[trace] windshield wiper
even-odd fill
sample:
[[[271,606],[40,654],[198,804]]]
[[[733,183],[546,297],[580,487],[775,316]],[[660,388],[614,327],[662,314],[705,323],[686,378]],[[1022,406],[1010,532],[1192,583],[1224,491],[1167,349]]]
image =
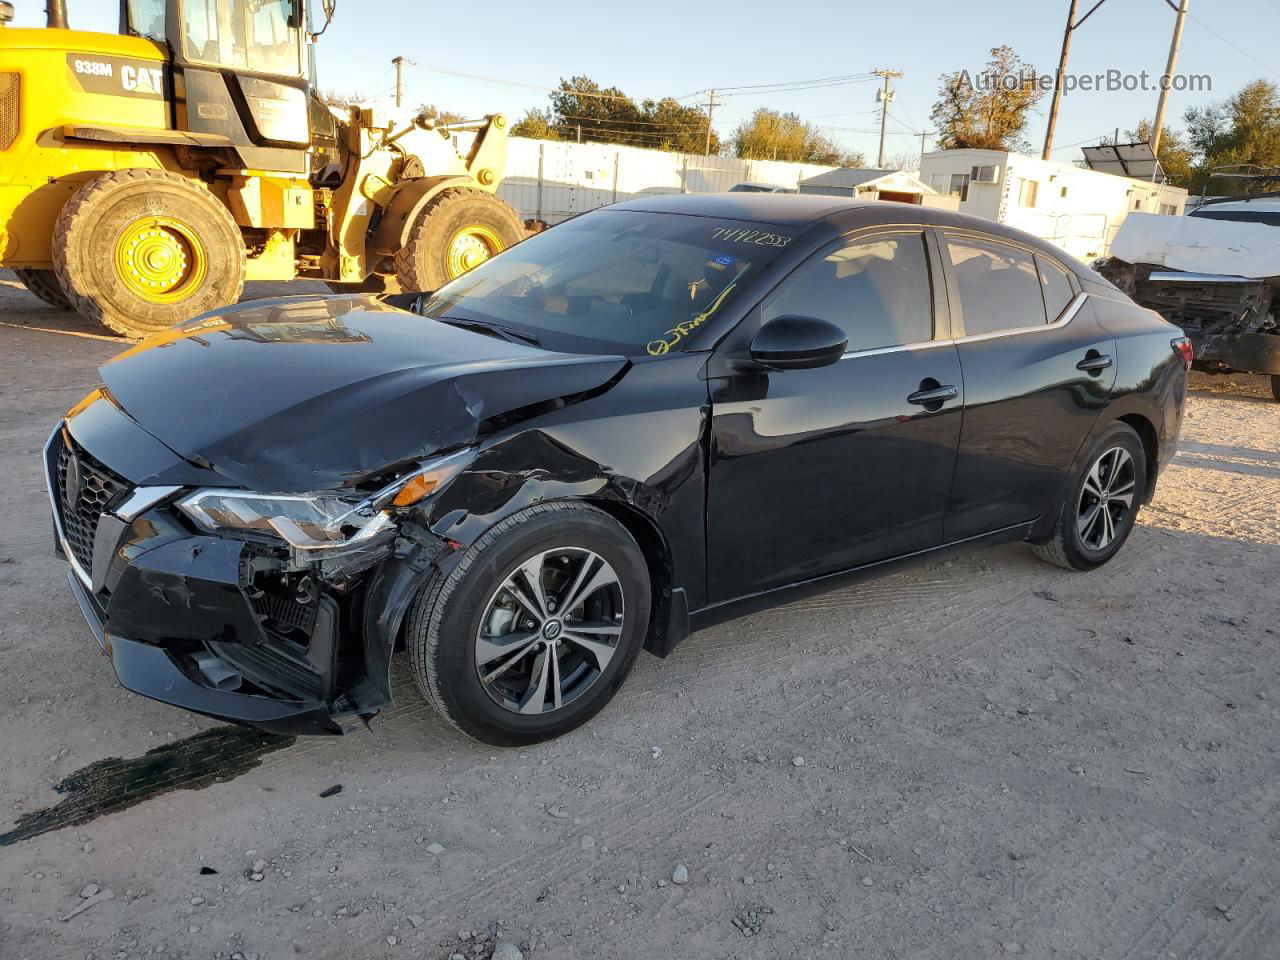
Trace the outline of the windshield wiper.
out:
[[[540,347],[542,343],[536,336],[501,325],[485,321],[452,317],[434,317],[440,322],[498,337],[505,340]]]

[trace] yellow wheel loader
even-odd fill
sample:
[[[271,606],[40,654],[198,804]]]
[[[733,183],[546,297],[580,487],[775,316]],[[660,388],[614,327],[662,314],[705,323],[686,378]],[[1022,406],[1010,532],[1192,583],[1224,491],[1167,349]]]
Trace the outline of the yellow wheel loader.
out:
[[[313,34],[311,0],[121,0],[119,35],[68,30],[65,0],[49,0],[47,28],[11,28],[12,5],[0,1],[0,267],[11,268],[35,295],[56,306],[68,306],[126,336],[144,336],[239,298],[245,280],[318,279],[341,291],[432,290],[525,236],[519,217],[495,194],[506,161],[507,127],[503,115],[444,125],[389,108],[326,106],[315,95],[313,44],[332,19],[335,0],[319,0],[323,26]],[[455,133],[470,140],[462,154],[453,145]]]

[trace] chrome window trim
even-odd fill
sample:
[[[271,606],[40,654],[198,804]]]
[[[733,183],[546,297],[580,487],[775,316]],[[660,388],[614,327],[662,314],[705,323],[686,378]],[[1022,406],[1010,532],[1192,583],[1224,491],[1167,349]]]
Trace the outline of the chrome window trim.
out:
[[[847,351],[841,356],[839,360],[888,354],[893,353],[928,349],[939,346],[948,345],[954,342],[950,339],[937,339],[925,341],[919,341],[907,344],[861,350]]]
[[[51,473],[50,454],[55,440],[60,437],[66,422],[60,420],[43,447],[45,478],[56,532],[60,546],[74,573],[83,585],[92,592],[92,580],[89,574],[81,567],[67,541],[61,518],[61,512],[57,501],[55,476]]]
[[[1063,328],[1071,322],[1083,306],[1090,294],[1085,291],[1076,295],[1054,322],[1036,326],[1022,327],[982,334],[953,338],[945,338],[887,347],[875,348],[866,350],[848,351],[841,355],[840,360],[908,351],[928,349],[932,347],[982,341],[1016,335],[1038,333],[1043,331]]]
[[[1055,321],[1040,325],[1019,327],[954,338],[955,343],[961,343],[976,342],[1024,334],[1032,334],[1050,330],[1059,329],[1068,325],[1080,311],[1090,294],[1086,292],[1081,292],[1076,295]]]

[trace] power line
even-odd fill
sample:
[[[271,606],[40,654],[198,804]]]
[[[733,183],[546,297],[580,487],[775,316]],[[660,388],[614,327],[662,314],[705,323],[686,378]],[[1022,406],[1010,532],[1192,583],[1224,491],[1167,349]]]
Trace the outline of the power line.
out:
[[[804,92],[809,90],[822,89],[844,86],[856,83],[870,82],[866,79],[854,81],[843,81],[828,83],[819,83],[796,87],[780,87],[756,90],[747,90],[726,93],[722,95],[729,97],[756,96],[767,96],[780,94]]]
[[[1272,67],[1255,57],[1226,37],[1219,33],[1203,21],[1188,12],[1186,16],[1205,29],[1220,40],[1228,45],[1247,58],[1260,66],[1274,76],[1280,78],[1280,74],[1275,71]]]
[[[639,124],[666,127],[675,127],[701,130],[705,125],[702,121],[694,122],[672,121],[667,122],[632,119],[620,116],[600,117],[594,117],[581,115],[557,114],[566,119],[571,119],[594,123],[606,123]]]
[[[722,92],[735,91],[746,91],[770,88],[783,88],[796,86],[823,85],[829,84],[834,85],[865,82],[875,79],[875,75],[872,71],[858,74],[844,75],[806,80],[786,81],[751,85],[729,86],[716,89]]]

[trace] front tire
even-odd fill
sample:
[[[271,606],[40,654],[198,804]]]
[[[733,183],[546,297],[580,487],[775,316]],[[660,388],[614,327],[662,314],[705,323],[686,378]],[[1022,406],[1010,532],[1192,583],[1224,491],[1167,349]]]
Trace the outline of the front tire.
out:
[[[1085,571],[1097,568],[1114,557],[1132,531],[1146,486],[1148,465],[1144,448],[1136,432],[1125,423],[1111,424],[1094,443],[1083,461],[1084,465],[1061,504],[1052,534],[1047,542],[1031,545],[1035,555],[1046,562],[1074,571]]]
[[[1280,403],[1280,374],[1272,374],[1270,377],[1271,390],[1276,401]]]
[[[58,309],[65,310],[71,309],[71,304],[62,290],[55,272],[51,270],[19,268],[14,272],[30,293],[46,303]]]
[[[397,278],[402,292],[422,292],[433,291],[523,239],[525,234],[523,225],[511,207],[494,195],[476,189],[448,189],[431,200],[420,214],[411,229],[407,244],[394,258]]]
[[[124,336],[138,338],[160,332],[205,311],[237,302],[242,292],[245,268],[243,239],[231,214],[200,182],[163,170],[125,169],[102,175],[83,184],[65,205],[54,231],[54,264],[62,289],[75,310]]]
[[[415,602],[406,621],[406,639],[418,688],[447,721],[469,737],[495,746],[518,746],[557,737],[586,722],[607,704],[627,677],[647,633],[651,598],[647,562],[628,532],[605,512],[582,502],[552,502],[533,506],[497,524],[469,548],[452,572],[428,585]]]

